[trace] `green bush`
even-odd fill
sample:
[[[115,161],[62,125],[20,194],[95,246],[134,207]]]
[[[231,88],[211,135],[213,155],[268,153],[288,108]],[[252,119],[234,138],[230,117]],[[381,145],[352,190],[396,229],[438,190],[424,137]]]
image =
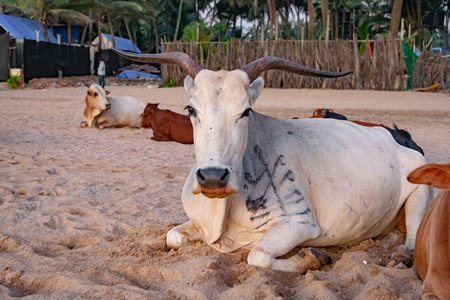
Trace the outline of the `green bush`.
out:
[[[12,89],[16,89],[18,86],[21,80],[21,76],[19,75],[10,75],[10,76],[7,81],[7,84],[8,88]]]
[[[176,86],[176,82],[172,79],[169,79],[168,82],[167,81],[164,85],[165,88],[171,87],[175,87]]]

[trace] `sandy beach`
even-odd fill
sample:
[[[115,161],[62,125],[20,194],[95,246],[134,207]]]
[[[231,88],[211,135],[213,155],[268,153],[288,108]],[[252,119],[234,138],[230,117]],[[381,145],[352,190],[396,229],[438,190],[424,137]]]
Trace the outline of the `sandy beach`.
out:
[[[165,235],[169,229],[188,220],[181,203],[181,192],[185,179],[195,162],[194,147],[173,142],[158,142],[151,140],[152,130],[127,128],[102,130],[79,127],[83,115],[86,87],[0,90],[0,299],[215,299],[362,299],[367,300],[420,299],[421,281],[413,268],[405,269],[393,267],[389,255],[405,236],[391,235],[379,240],[368,240],[350,247],[328,249],[334,264],[302,275],[257,268],[246,264],[246,255],[227,256],[200,242],[184,247],[177,251],[165,249]],[[417,144],[423,148],[427,161],[431,163],[450,163],[450,97],[448,93],[393,92],[380,91],[265,89],[253,107],[256,111],[280,118],[309,118],[316,108],[329,107],[349,118],[388,125],[397,124],[399,128],[408,130]],[[160,107],[182,113],[189,100],[183,88],[152,88],[138,86],[106,86],[112,95],[134,96],[143,102],[160,103]]]

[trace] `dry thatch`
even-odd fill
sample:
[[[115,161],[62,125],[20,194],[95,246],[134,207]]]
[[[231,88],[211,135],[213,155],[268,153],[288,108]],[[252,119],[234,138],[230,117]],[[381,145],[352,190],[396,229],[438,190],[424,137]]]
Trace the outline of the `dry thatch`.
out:
[[[441,89],[445,89],[447,83],[450,83],[450,62],[448,57],[442,57],[439,53],[438,55],[434,54],[430,51],[425,51],[419,56],[414,65],[414,70],[412,80],[412,88],[418,88],[427,87],[437,83],[439,83]]]
[[[353,74],[337,79],[323,79],[297,75],[287,72],[276,70],[271,70],[262,74],[267,87],[278,88],[315,88],[393,90],[405,90],[406,80],[406,67],[400,42],[392,38],[380,36],[377,40],[371,42],[373,53],[372,58],[367,47],[367,41],[348,40],[324,41],[307,41],[289,40],[250,42],[251,41],[234,40],[230,42],[221,42],[209,43],[179,42],[163,43],[163,52],[180,51],[187,54],[205,68],[216,70],[224,69],[229,70],[238,69],[250,62],[263,56],[272,55],[281,57],[314,68],[331,71],[340,71],[353,70]],[[175,81],[177,85],[182,85],[186,73],[177,66],[164,64],[162,68],[163,84],[170,79]],[[448,66],[438,74],[433,76],[448,82]],[[362,54],[359,48],[363,43]],[[432,74],[437,73],[433,70]]]

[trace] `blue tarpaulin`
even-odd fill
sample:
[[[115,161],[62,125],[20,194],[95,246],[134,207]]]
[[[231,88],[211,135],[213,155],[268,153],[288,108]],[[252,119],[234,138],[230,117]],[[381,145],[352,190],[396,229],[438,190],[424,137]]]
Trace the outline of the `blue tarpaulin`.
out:
[[[138,53],[141,53],[141,51],[136,45],[136,52],[135,51],[132,44],[131,40],[123,38],[116,36],[114,36],[115,44],[115,48],[121,50]],[[110,34],[107,34],[103,33],[103,36],[107,38],[109,42],[112,42]]]
[[[129,79],[131,79],[143,78],[157,80],[161,80],[161,78],[159,75],[151,74],[144,72],[135,71],[131,70],[124,70],[114,77],[116,78]]]
[[[0,14],[0,26],[13,37],[17,39],[23,39],[36,41],[36,30],[40,31],[39,32],[39,41],[46,42],[41,24],[37,20],[33,20],[11,16],[3,14]],[[47,30],[48,35],[51,43],[57,43],[57,39],[53,36],[50,30]]]

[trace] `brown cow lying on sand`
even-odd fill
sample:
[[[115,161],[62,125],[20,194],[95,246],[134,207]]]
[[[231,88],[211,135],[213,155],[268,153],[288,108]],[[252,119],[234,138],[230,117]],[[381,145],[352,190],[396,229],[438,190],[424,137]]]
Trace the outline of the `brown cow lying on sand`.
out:
[[[153,135],[152,139],[156,141],[173,141],[185,144],[193,144],[193,128],[189,116],[180,114],[166,109],[162,110],[158,108],[159,103],[151,104],[153,103],[148,103],[144,110],[141,127],[146,128],[151,128],[153,131]]]
[[[92,84],[88,89],[87,94],[85,99],[86,107],[83,115],[84,121],[80,123],[80,127],[96,127],[100,129],[111,127],[140,127],[142,119],[142,114],[145,108],[145,103],[141,102],[137,99],[133,97],[107,97],[108,92],[106,91],[100,86],[96,84]]]
[[[396,142],[401,145],[408,148],[415,150],[424,155],[424,150],[413,141],[411,136],[406,130],[400,129],[394,123],[393,126],[395,128],[391,128],[385,125],[381,124],[371,123],[363,121],[353,120],[349,120],[352,122],[363,126],[370,127],[382,127],[388,130],[391,134]],[[329,108],[322,108],[320,109],[316,109],[313,114],[310,118],[329,118],[343,120],[348,120],[344,115],[337,113],[333,110]]]
[[[418,229],[416,237],[416,245],[414,253],[414,263],[419,277],[423,280],[422,299],[450,299],[450,164],[430,164],[419,167],[408,175],[408,181],[419,184],[427,184],[437,188],[444,189],[433,201],[427,210]]]

